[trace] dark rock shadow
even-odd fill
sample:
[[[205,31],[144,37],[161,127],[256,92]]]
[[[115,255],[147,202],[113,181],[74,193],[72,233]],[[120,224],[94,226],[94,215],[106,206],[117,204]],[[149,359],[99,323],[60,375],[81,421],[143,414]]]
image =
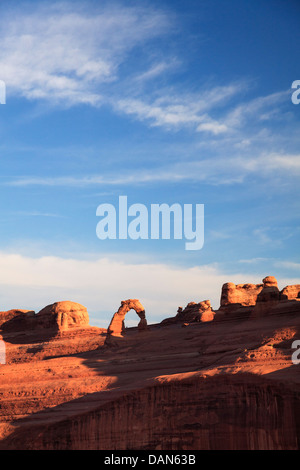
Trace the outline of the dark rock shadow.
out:
[[[30,313],[25,315],[22,313],[2,323],[0,330],[0,334],[5,342],[13,344],[34,344],[49,341],[59,334],[59,328],[55,326],[51,328],[44,328],[39,325],[36,313],[34,312],[27,312]]]

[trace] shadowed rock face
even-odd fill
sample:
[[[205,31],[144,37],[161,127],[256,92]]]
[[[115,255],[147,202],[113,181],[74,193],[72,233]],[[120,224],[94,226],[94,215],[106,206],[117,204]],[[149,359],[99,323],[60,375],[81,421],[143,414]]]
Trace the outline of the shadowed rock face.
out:
[[[280,292],[278,288],[277,280],[272,276],[269,276],[263,279],[263,287],[257,298],[257,303],[262,302],[276,301],[276,302],[280,300]]]
[[[7,332],[12,331],[17,332],[15,331],[20,331],[28,329],[32,329],[34,326],[35,312],[30,310],[13,309],[8,311],[0,312],[0,330]]]
[[[145,310],[143,306],[138,299],[130,299],[123,301],[121,301],[121,305],[118,310],[113,316],[107,331],[107,338],[109,343],[110,336],[118,337],[122,337],[125,332],[124,322],[125,316],[131,309],[135,310],[140,319],[138,326],[139,330],[143,330],[147,328],[147,323],[145,315]]]
[[[274,307],[279,303],[281,296],[278,287],[276,278],[272,276],[268,276],[263,279],[263,287],[257,298],[257,301],[252,313],[252,317],[258,317],[267,315],[271,312],[272,313]]]

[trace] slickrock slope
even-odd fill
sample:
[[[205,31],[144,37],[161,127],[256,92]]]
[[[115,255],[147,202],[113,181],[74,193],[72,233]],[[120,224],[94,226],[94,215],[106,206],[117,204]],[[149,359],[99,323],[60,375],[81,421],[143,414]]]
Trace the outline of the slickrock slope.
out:
[[[62,330],[43,328],[12,332],[2,321],[0,333],[6,343],[7,365],[0,365],[0,449],[93,449],[116,450],[130,449],[167,450],[228,449],[300,449],[300,365],[294,365],[291,360],[293,340],[300,340],[300,298],[296,287],[285,288],[275,295],[277,283],[267,277],[259,288],[230,285],[231,295],[237,290],[237,295],[226,300],[224,292],[228,291],[228,285],[223,289],[220,309],[215,312],[211,321],[202,321],[192,315],[168,323],[149,325],[147,329],[127,328],[113,345],[106,344],[107,331],[84,324]],[[260,302],[264,307],[255,311]]]

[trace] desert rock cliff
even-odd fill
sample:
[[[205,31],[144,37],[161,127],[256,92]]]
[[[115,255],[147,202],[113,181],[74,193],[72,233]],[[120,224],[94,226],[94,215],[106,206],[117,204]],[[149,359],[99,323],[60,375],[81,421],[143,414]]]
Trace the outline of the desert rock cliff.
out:
[[[6,364],[0,364],[0,449],[100,449],[109,450],[138,449],[159,450],[236,449],[300,449],[300,366],[291,361],[294,340],[300,340],[300,310],[299,285],[288,286],[279,291],[276,279],[269,276],[260,284],[235,285],[229,282],[223,286],[219,308],[213,311],[209,301],[191,302],[171,319],[160,324],[148,324],[146,328],[127,328],[125,333],[123,321],[128,307],[136,309],[139,321],[145,326],[146,315],[143,305],[136,299],[126,300],[112,317],[108,330],[90,326],[86,309],[78,304],[61,302],[49,306],[39,312],[14,310],[0,313],[0,336],[6,347]],[[113,337],[118,340],[112,347],[106,339]]]

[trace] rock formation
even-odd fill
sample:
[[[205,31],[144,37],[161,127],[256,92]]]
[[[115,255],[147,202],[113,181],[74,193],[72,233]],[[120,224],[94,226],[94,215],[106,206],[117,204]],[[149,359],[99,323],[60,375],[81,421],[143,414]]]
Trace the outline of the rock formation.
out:
[[[222,287],[219,309],[213,311],[209,299],[198,303],[191,302],[183,309],[178,306],[177,315],[173,317],[164,319],[160,324],[164,326],[179,323],[183,325],[198,322],[220,321],[234,318],[246,319],[250,317],[258,317],[276,314],[283,313],[289,310],[296,311],[300,308],[300,284],[288,286],[279,291],[276,278],[272,276],[268,276],[263,279],[261,284],[235,284],[231,282],[225,283]],[[287,301],[294,301],[294,303],[287,303]]]
[[[277,280],[272,276],[268,276],[263,279],[263,287],[257,298],[257,301],[252,313],[252,316],[264,316],[268,314],[272,309],[275,305],[277,305],[281,298],[280,292],[278,288]]]
[[[122,337],[125,333],[125,326],[124,322],[125,316],[131,309],[135,310],[140,319],[138,326],[138,330],[143,330],[147,329],[147,323],[145,315],[145,310],[143,306],[138,299],[129,299],[127,300],[121,301],[121,305],[118,310],[113,316],[108,328],[107,333],[107,344],[111,343],[113,337]]]
[[[288,286],[281,291],[279,291],[276,278],[272,276],[268,276],[263,279],[262,284],[242,284],[236,285],[230,282],[223,285],[221,295],[220,308],[216,311],[215,320],[217,321],[235,318],[261,317],[269,315],[277,314],[288,311],[296,311],[300,308],[300,304],[297,300],[300,289],[300,285]],[[292,303],[287,303],[287,301],[295,301]]]
[[[206,300],[198,303],[193,302],[189,302],[185,308],[179,307],[177,311],[177,315],[174,317],[165,319],[161,323],[161,325],[166,325],[176,323],[183,323],[183,324],[199,322],[205,322],[212,321],[214,318],[215,312],[212,310],[210,300]]]
[[[77,303],[68,301],[62,301],[47,306],[36,314],[34,311],[28,310],[23,310],[15,309],[4,312],[0,312],[0,329],[5,332],[14,331],[12,332],[21,331],[47,329],[52,329],[60,331],[72,328],[89,326],[89,318],[87,310],[85,307]]]
[[[40,327],[47,328],[56,328],[61,331],[71,328],[89,326],[89,318],[88,313],[86,308],[80,304],[74,302],[68,301],[61,301],[47,306],[37,313],[37,321]]]
[[[214,312],[209,301],[189,303],[184,309],[179,308],[176,316],[165,323],[149,325],[145,334],[139,335],[136,328],[128,328],[124,341],[124,317],[132,307],[140,317],[140,327],[146,327],[145,310],[137,299],[125,300],[113,317],[108,331],[86,326],[87,319],[84,307],[62,302],[47,307],[37,314],[19,311],[1,312],[0,339],[6,343],[6,364],[0,364],[0,450],[16,449],[65,450],[147,450],[151,451],[240,450],[298,450],[300,445],[300,366],[292,362],[295,340],[300,340],[300,308],[299,285],[289,286],[279,291],[276,279],[269,276],[260,284],[224,284],[222,292],[220,308]],[[27,319],[29,325],[40,324],[39,328],[22,332],[4,331],[8,324],[12,325],[19,317]],[[43,331],[54,330],[53,325],[64,329],[63,334],[43,337]],[[121,339],[119,348],[105,347],[107,338]],[[180,328],[188,322],[189,328]]]
[[[287,286],[281,291],[280,296],[281,300],[295,300],[300,298],[300,284],[296,284],[298,285],[293,285]]]
[[[252,306],[256,304],[257,298],[263,287],[263,284],[242,284],[236,285],[231,282],[223,284],[221,296],[220,307],[235,306]]]
[[[272,276],[268,276],[263,279],[263,287],[258,296],[257,295],[257,299],[256,303],[265,302],[278,302],[280,299],[280,292],[278,288],[277,280]]]

